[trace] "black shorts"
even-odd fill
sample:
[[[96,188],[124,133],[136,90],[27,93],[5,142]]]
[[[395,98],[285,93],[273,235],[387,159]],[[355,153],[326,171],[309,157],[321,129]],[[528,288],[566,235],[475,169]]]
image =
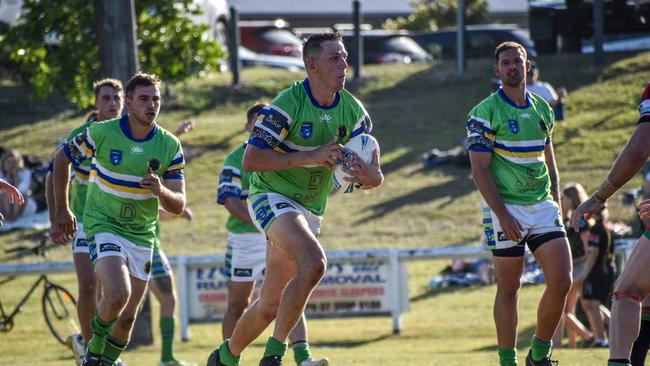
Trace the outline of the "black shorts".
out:
[[[613,283],[612,276],[605,273],[599,272],[601,273],[591,273],[585,280],[583,284],[582,291],[582,297],[587,300],[598,300],[602,303],[607,303],[607,299],[612,290]]]
[[[524,256],[525,250],[525,245],[528,245],[530,251],[533,253],[542,245],[554,239],[566,237],[566,233],[563,231],[555,231],[542,234],[536,234],[528,235],[521,241],[514,246],[508,248],[492,249],[493,256],[502,257],[519,257]]]

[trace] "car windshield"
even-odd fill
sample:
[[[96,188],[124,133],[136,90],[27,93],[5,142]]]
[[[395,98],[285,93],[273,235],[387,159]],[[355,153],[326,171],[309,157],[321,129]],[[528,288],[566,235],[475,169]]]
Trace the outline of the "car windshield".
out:
[[[261,35],[261,39],[265,42],[271,44],[284,44],[301,45],[301,41],[294,34],[289,31],[285,29],[270,29],[265,31]]]
[[[408,53],[426,56],[426,52],[412,39],[408,37],[404,36],[397,36],[389,38],[385,42],[385,51],[391,52],[402,53]]]

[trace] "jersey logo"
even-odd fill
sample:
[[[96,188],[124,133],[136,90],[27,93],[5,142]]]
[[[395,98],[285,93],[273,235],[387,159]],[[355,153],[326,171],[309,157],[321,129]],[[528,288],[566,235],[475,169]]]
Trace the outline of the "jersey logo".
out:
[[[527,112],[522,112],[524,113],[521,113],[520,117],[525,119],[529,119],[531,116],[531,114]]]
[[[337,135],[340,139],[344,138],[347,134],[347,127],[343,125],[342,125],[338,127],[337,131]]]
[[[148,162],[148,167],[152,169],[151,170],[155,172],[156,171],[160,168],[161,164],[161,162],[159,159],[155,158],[151,158]]]
[[[313,123],[311,122],[303,122],[300,128],[300,136],[301,136],[305,139],[309,139],[313,134]]]
[[[122,151],[114,149],[111,149],[110,152],[110,162],[115,166],[121,164],[122,160]]]
[[[140,146],[132,146],[131,148],[131,152],[136,154],[140,154],[144,152],[144,149]]]
[[[319,118],[322,122],[323,121],[327,122],[331,120],[332,118],[331,116],[327,114],[322,114],[324,115],[320,115]]]
[[[517,120],[509,120],[508,123],[509,129],[512,134],[517,134],[520,130],[519,125]]]

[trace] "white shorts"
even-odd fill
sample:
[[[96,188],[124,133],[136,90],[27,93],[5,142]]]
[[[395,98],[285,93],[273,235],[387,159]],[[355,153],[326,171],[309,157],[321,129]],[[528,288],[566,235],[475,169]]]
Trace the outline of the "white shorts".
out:
[[[163,250],[159,246],[154,248],[152,257],[151,266],[151,276],[154,278],[169,277],[173,274],[171,266],[167,257]]]
[[[238,234],[229,232],[228,234],[226,258],[225,263],[226,275],[229,280],[236,282],[250,282],[258,280],[262,277],[266,264],[266,240],[265,236],[259,233],[246,233]]]
[[[83,228],[83,224],[78,222],[77,227],[77,231],[72,242],[72,250],[73,254],[80,253],[85,254],[89,254],[89,250],[87,238],[86,234]]]
[[[483,220],[484,232],[486,236],[488,248],[492,250],[494,255],[513,256],[519,256],[523,255],[525,249],[524,245],[528,244],[530,250],[533,251],[546,242],[559,237],[566,237],[566,232],[561,222],[559,205],[553,200],[547,200],[536,204],[526,206],[522,205],[506,204],[505,205],[510,214],[519,222],[523,230],[521,234],[524,239],[519,243],[509,240],[504,235],[497,217],[493,210],[483,200]]]
[[[314,214],[301,205],[290,199],[280,194],[274,193],[266,193],[253,195],[247,200],[249,213],[255,225],[260,232],[265,234],[274,222],[280,215],[291,212],[296,212],[306,218],[310,229],[315,236],[319,236],[322,217]]]
[[[88,239],[89,251],[93,265],[99,260],[106,257],[117,256],[124,258],[127,264],[130,275],[142,280],[148,281],[151,270],[151,265],[153,248],[139,246],[126,239],[111,233],[99,233]]]

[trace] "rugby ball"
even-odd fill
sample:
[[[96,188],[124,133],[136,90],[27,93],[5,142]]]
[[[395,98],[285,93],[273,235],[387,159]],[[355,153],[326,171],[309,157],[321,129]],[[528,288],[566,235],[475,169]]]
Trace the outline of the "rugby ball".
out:
[[[357,183],[346,181],[345,178],[351,176],[343,170],[343,167],[350,167],[350,163],[353,158],[353,154],[350,152],[355,152],[364,162],[368,163],[372,162],[373,152],[375,149],[379,150],[379,146],[377,140],[372,136],[368,134],[360,134],[350,139],[344,146],[343,154],[343,159],[337,159],[337,164],[332,173],[333,181],[333,185],[336,190],[345,193],[350,193],[359,187]]]

